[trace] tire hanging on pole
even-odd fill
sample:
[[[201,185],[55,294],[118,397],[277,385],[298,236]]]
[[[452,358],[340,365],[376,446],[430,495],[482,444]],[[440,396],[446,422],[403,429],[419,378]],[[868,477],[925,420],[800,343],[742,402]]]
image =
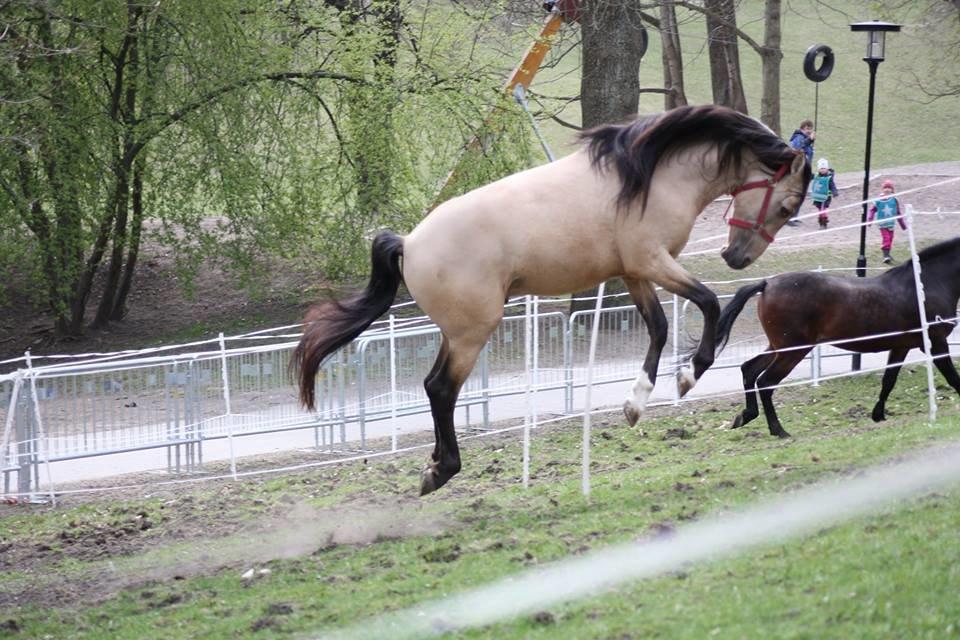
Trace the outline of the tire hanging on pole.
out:
[[[804,57],[803,68],[804,73],[807,78],[815,83],[815,102],[814,129],[816,129],[818,124],[819,96],[819,83],[825,80],[831,75],[834,65],[835,59],[832,50],[829,46],[821,44],[816,44],[809,47],[806,52]],[[818,67],[818,59],[821,61]]]

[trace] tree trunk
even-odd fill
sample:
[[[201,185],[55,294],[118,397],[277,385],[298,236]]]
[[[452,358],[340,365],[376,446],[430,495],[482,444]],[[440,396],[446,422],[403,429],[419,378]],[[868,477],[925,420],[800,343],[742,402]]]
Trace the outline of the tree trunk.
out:
[[[781,45],[781,0],[765,0],[764,47],[762,53],[762,71],[763,93],[761,103],[761,121],[780,136],[781,131],[780,98],[780,66],[782,58]]]
[[[748,112],[742,84],[739,59],[738,38],[735,30],[736,22],[734,0],[704,0],[714,103],[730,107],[744,113]]]
[[[636,114],[639,104],[640,83],[639,74],[643,28],[638,4],[627,0],[584,0],[580,22],[583,54],[581,88],[582,126],[588,128],[602,124],[620,122]],[[570,307],[570,312],[593,308],[594,302],[575,299],[596,296],[597,288],[587,291],[576,293]]]
[[[98,309],[92,324],[94,328],[106,325],[114,314],[121,277],[128,233],[128,217],[131,168],[134,161],[133,124],[136,109],[139,62],[138,32],[140,13],[140,8],[128,2],[128,20],[127,33],[115,63],[115,85],[112,93],[114,97],[110,112],[122,132],[115,158],[115,177],[118,195],[112,237],[112,251]]]
[[[581,19],[581,31],[583,56],[581,86],[582,126],[587,128],[601,124],[622,121],[636,113],[639,102],[639,72],[640,58],[639,52],[643,28],[639,11],[632,8],[633,3],[628,0],[586,0],[583,4]]]
[[[660,31],[662,46],[662,58],[664,78],[664,87],[670,91],[664,97],[664,106],[667,110],[688,104],[685,94],[683,74],[683,63],[679,32],[676,16],[675,5],[669,0],[661,0],[660,7]]]
[[[132,282],[138,260],[143,220],[143,189],[145,160],[144,156],[145,152],[140,152],[133,168],[132,189],[131,193],[132,207],[132,218],[130,226],[130,237],[129,248],[122,279],[110,315],[109,320],[121,320],[127,313],[126,301],[132,286]]]

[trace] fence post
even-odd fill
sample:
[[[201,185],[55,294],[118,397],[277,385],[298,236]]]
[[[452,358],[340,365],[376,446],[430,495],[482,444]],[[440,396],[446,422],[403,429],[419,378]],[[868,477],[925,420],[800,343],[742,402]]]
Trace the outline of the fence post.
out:
[[[821,347],[818,343],[814,348],[811,357],[811,375],[813,386],[816,387],[820,386],[821,368]],[[822,265],[818,265],[817,272],[821,274],[823,270]]]
[[[532,349],[532,336],[533,332],[532,321],[532,299],[530,295],[526,295],[524,299],[524,348],[525,382],[524,388],[525,404],[525,411],[522,435],[522,486],[526,489],[529,485],[529,459],[532,404],[532,395],[531,391],[532,381],[532,362],[533,358]]]
[[[50,444],[45,434],[39,404],[36,381],[37,374],[32,368],[32,363],[30,352],[26,351],[25,358],[30,379],[30,394],[32,398],[32,406],[34,417],[33,425],[35,426],[34,432],[36,439],[36,444],[34,448],[35,472],[35,485],[38,490],[40,485],[39,474],[39,457],[40,443],[43,442],[43,460],[47,473],[50,499],[52,506],[56,506],[56,495],[53,481],[49,450]]]
[[[345,379],[348,361],[346,347],[338,351],[338,388],[340,407],[340,428],[341,446],[345,447],[346,439],[347,410],[346,399],[346,383]],[[333,436],[331,431],[331,451],[333,451]]]
[[[3,466],[12,468],[12,464],[7,462],[10,442],[10,435],[12,431],[16,438],[19,431],[19,423],[14,423],[18,413],[17,408],[23,376],[21,370],[18,370],[14,376],[8,407],[4,429],[2,442],[0,442],[0,461],[3,461]],[[4,470],[4,492],[9,491],[9,472]],[[18,482],[20,477],[19,462],[19,455],[16,460],[18,467]],[[15,447],[19,452],[19,444]],[[13,431],[16,425],[18,431]]]
[[[481,364],[482,404],[483,428],[489,428],[489,408],[490,404],[489,379],[489,364],[488,360],[489,346],[489,341],[484,346],[481,352]]]
[[[933,374],[933,357],[929,329],[930,324],[926,315],[925,302],[925,294],[921,276],[921,267],[916,248],[915,238],[913,230],[914,220],[912,205],[907,205],[906,209],[907,231],[910,246],[920,322],[926,360],[930,422],[935,421],[937,411],[935,385]]]
[[[590,435],[592,414],[591,398],[592,386],[592,378],[596,347],[599,329],[599,322],[605,289],[605,282],[601,282],[598,288],[596,303],[593,316],[593,322],[586,375],[585,402],[582,441],[582,489],[584,496],[589,498],[590,492]]]
[[[391,451],[395,452],[397,449],[398,428],[397,421],[397,404],[396,359],[395,320],[395,314],[389,314],[389,340],[390,384],[391,412]]]
[[[568,415],[573,414],[573,358],[572,354],[573,348],[573,325],[576,315],[575,313],[567,317],[565,315],[563,344],[564,352],[564,412]]]
[[[358,375],[358,421],[360,433],[360,451],[366,451],[365,440],[366,412],[366,375],[365,358],[366,348],[369,343],[365,340],[360,342],[357,351]]]
[[[227,359],[225,344],[224,332],[219,332],[219,341],[221,360],[221,372],[223,383],[223,394],[225,406],[225,416],[227,423],[231,474],[234,480],[237,480],[236,462],[234,446],[233,419]]]
[[[672,355],[675,366],[679,367],[679,356],[680,322],[681,315],[680,313],[679,296],[676,294],[673,295],[673,342]],[[675,384],[673,388],[673,406],[679,406],[680,402],[679,384]]]

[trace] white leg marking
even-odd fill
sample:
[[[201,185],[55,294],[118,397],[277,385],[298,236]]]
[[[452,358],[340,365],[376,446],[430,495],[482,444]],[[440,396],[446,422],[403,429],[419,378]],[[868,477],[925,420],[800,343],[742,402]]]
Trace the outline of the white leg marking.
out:
[[[635,381],[631,389],[632,395],[627,398],[627,401],[631,403],[639,412],[643,412],[654,387],[654,385],[649,381],[645,375],[640,375]]]

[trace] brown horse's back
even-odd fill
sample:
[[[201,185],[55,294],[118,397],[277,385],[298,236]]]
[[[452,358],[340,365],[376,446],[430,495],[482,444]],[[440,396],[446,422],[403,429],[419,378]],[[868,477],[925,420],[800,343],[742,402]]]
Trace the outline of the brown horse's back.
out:
[[[876,352],[899,348],[913,348],[921,346],[920,333],[914,333],[862,340],[852,340],[857,337],[908,331],[919,327],[919,315],[915,304],[903,304],[902,299],[915,300],[914,283],[882,276],[871,278],[850,278],[811,272],[796,272],[770,278],[758,304],[758,315],[765,333],[773,349],[779,349],[798,345],[851,340],[837,345],[845,349],[860,352]]]

